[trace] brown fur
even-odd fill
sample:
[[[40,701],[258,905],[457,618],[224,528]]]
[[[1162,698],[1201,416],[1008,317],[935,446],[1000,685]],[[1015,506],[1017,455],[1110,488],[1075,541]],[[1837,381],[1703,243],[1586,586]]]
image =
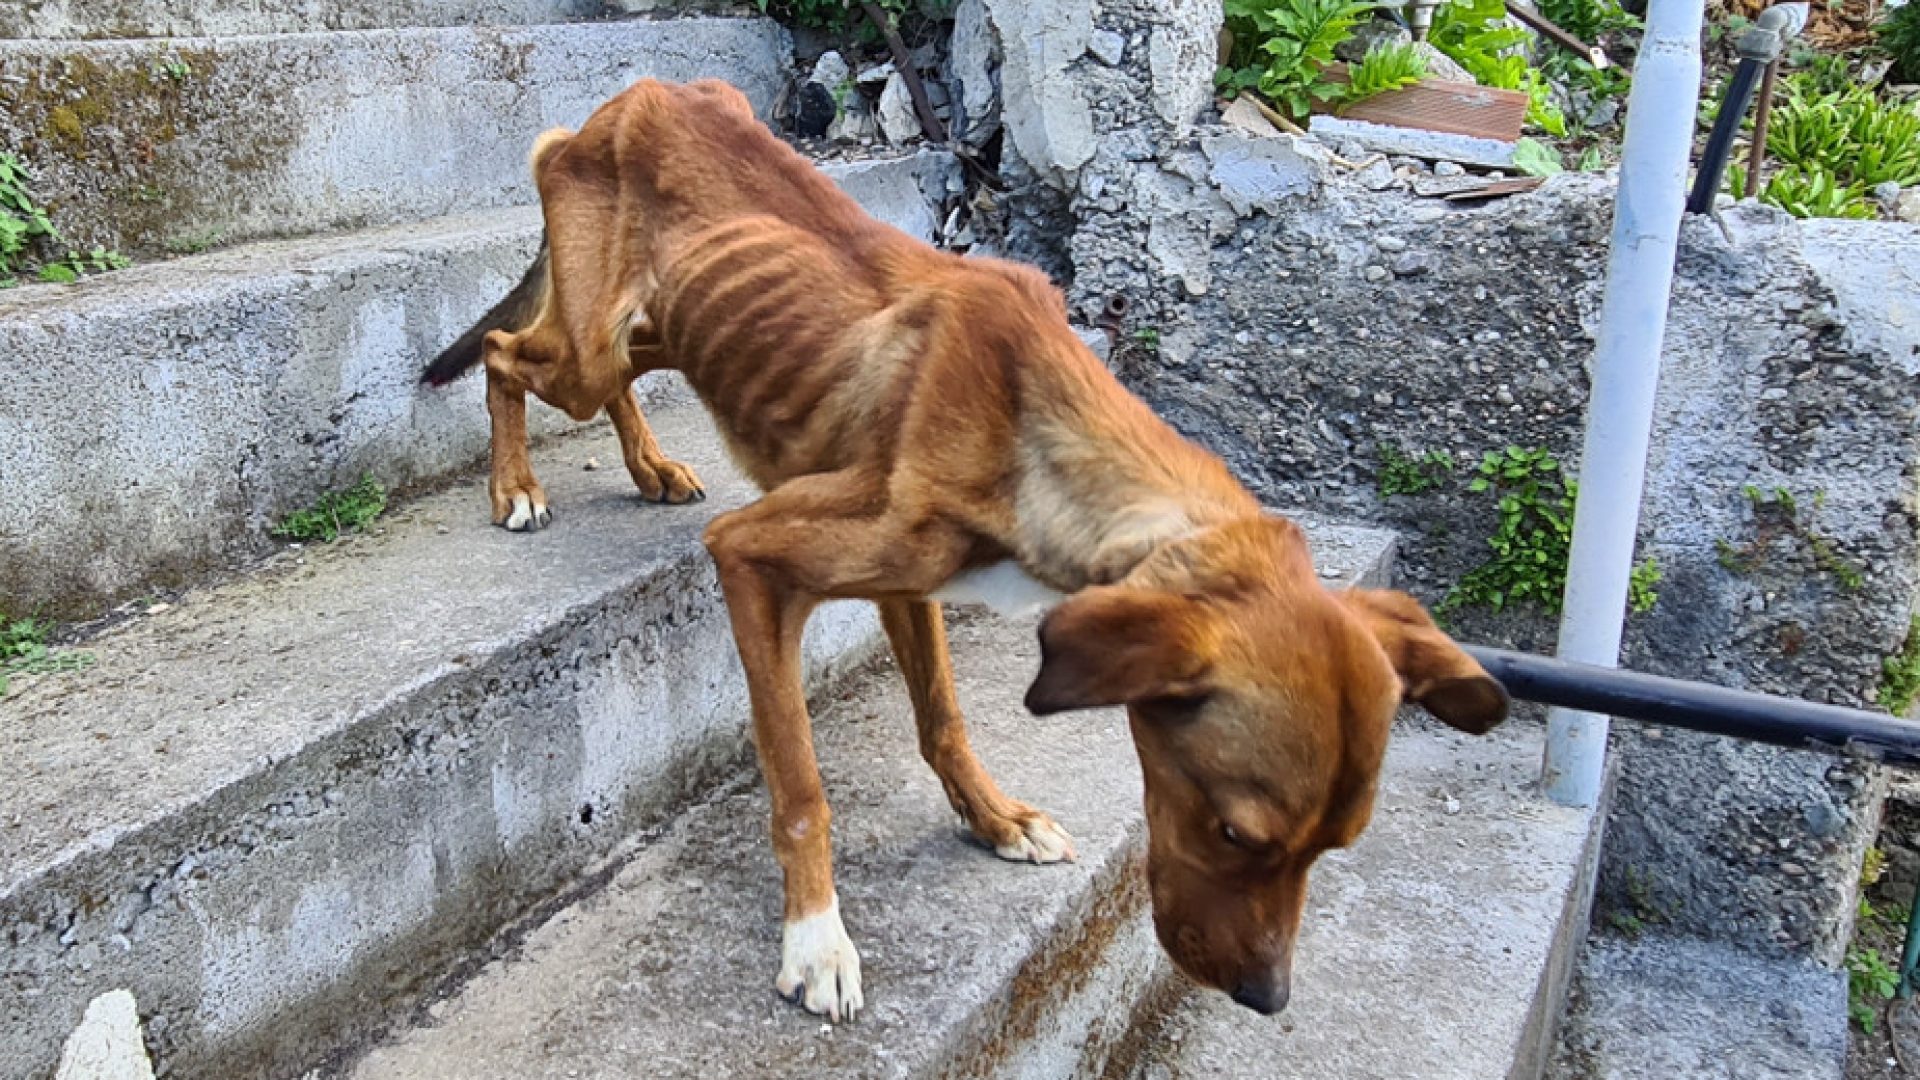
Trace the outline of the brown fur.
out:
[[[1041,624],[1042,667],[1026,698],[1035,713],[1126,704],[1145,777],[1154,919],[1165,948],[1187,974],[1265,1012],[1283,1005],[1309,865],[1325,850],[1350,843],[1366,825],[1392,716],[1403,699],[1420,702],[1455,727],[1482,732],[1505,717],[1506,696],[1404,593],[1324,589],[1297,527],[1265,513],[1218,459],[1183,439],[1118,384],[1070,330],[1062,295],[1037,271],[1012,263],[947,255],[876,221],[758,123],[740,94],[716,82],[670,85],[644,80],[605,105],[578,132],[543,135],[534,163],[547,224],[549,263],[531,324],[485,336],[497,519],[538,489],[525,459],[524,392],[581,417],[612,411],[637,480],[650,473],[670,499],[698,490],[689,472],[660,456],[628,387],[642,370],[679,369],[709,408],[738,464],[766,493],[757,503],[716,517],[707,530],[746,674],[790,922],[833,909],[828,811],[813,758],[800,666],[800,636],[810,610],[827,598],[874,599],[910,687],[924,754],[961,815],[984,841],[1002,850],[1052,825],[1041,813],[1002,794],[967,747],[934,591],[961,572],[1007,558],[1068,597]]]

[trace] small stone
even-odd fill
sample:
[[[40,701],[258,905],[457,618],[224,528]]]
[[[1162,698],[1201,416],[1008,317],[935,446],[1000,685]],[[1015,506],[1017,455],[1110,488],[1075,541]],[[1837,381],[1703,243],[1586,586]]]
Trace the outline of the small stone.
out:
[[[161,614],[171,609],[171,604],[160,602],[147,607],[143,613],[150,616]]]
[[[1448,210],[1443,206],[1436,204],[1425,204],[1413,208],[1407,215],[1408,220],[1415,224],[1433,224],[1445,218],[1448,214]]]
[[[1378,282],[1384,280],[1390,275],[1386,267],[1378,265],[1370,265],[1365,268],[1364,277],[1369,282]]]
[[[1431,261],[1427,253],[1420,251],[1409,251],[1396,258],[1392,265],[1393,272],[1400,277],[1413,277],[1423,275],[1431,270]]]
[[[1434,164],[1433,171],[1436,176],[1448,177],[1464,175],[1466,170],[1457,163],[1449,161],[1439,161]]]
[[[1397,181],[1389,164],[1384,158],[1376,157],[1372,162],[1358,172],[1357,177],[1365,187],[1372,191],[1383,191],[1396,185]]]
[[[1425,78],[1443,82],[1477,85],[1477,80],[1463,67],[1436,47],[1430,41],[1415,43],[1414,50],[1426,60]]]
[[[1871,189],[1871,194],[1884,210],[1891,212],[1897,207],[1902,191],[1901,187],[1898,182],[1889,180],[1875,185]]]
[[[1405,251],[1409,244],[1404,238],[1388,235],[1374,237],[1374,246],[1383,252],[1394,253]]]
[[[872,85],[884,83],[895,75],[896,71],[894,64],[890,61],[866,69],[860,72],[856,82],[862,85]]]
[[[1118,66],[1124,58],[1127,42],[1125,36],[1117,32],[1105,30],[1097,30],[1091,34],[1088,44],[1089,51],[1103,63],[1109,66]]]
[[[1358,162],[1366,156],[1367,151],[1364,145],[1356,140],[1348,139],[1340,142],[1337,148],[1338,156],[1348,161]]]
[[[802,138],[817,139],[825,137],[840,109],[831,90],[820,83],[809,81],[801,90],[798,104],[793,117],[794,133]]]
[[[1791,862],[1783,862],[1779,864],[1779,868],[1783,874],[1792,877],[1804,876],[1807,871],[1802,865]]]
[[[810,82],[821,85],[830,91],[844,84],[850,79],[852,72],[850,65],[839,52],[829,51],[822,54],[816,62],[809,78]]]
[[[1409,31],[1395,23],[1384,19],[1374,19],[1360,24],[1354,28],[1348,38],[1335,47],[1336,57],[1349,63],[1357,63],[1373,50],[1383,45],[1402,44],[1411,42],[1411,35]]]
[[[890,143],[901,145],[921,135],[922,131],[904,78],[896,73],[888,79],[880,98],[877,112],[879,127]]]
[[[1513,405],[1515,401],[1514,396],[1508,388],[1502,386],[1495,392],[1495,399],[1498,404],[1505,406]]]
[[[583,466],[583,470],[588,472],[597,471],[602,468],[601,464],[597,458],[590,457],[585,462]]]
[[[1913,187],[1902,191],[1895,204],[1894,215],[1900,221],[1912,223],[1920,223],[1920,187]]]

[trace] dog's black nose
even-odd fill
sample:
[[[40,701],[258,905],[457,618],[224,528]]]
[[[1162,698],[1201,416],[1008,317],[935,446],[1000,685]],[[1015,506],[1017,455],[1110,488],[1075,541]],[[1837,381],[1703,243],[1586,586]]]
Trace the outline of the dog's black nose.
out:
[[[1272,1016],[1284,1010],[1290,998],[1290,984],[1288,980],[1277,980],[1269,978],[1255,978],[1244,981],[1230,995],[1235,1002],[1266,1016]]]

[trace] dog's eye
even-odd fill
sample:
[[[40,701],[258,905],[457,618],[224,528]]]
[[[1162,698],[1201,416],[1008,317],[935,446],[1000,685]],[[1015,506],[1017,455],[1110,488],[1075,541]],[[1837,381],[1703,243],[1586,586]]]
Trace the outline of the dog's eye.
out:
[[[1232,824],[1223,822],[1221,826],[1221,834],[1228,843],[1248,851],[1255,851],[1259,846],[1251,842],[1238,830]]]

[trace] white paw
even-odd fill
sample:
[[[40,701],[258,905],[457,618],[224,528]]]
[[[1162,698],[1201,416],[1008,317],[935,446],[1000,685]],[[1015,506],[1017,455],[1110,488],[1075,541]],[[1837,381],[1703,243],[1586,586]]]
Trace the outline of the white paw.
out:
[[[503,525],[510,531],[533,531],[547,526],[552,521],[552,516],[545,502],[536,503],[525,493],[512,496],[512,511]]]
[[[851,1021],[864,1005],[861,988],[859,956],[840,919],[837,897],[825,912],[786,921],[784,928],[782,968],[775,984],[780,995],[799,1002],[810,1012],[828,1017],[834,1022]]]
[[[1040,814],[1024,824],[1022,837],[1015,844],[995,846],[997,856],[1012,861],[1042,864],[1077,860],[1072,837],[1050,818]]]

